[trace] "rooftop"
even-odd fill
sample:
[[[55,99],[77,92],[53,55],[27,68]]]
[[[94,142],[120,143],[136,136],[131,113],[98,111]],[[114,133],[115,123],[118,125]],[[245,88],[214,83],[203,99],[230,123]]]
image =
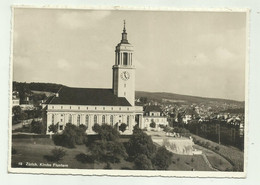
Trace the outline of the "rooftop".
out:
[[[51,104],[82,105],[92,105],[113,106],[131,106],[131,105],[127,100],[126,98],[122,97],[118,97],[114,94],[112,89],[108,89],[90,88],[77,88],[63,87],[58,91],[58,95],[49,97],[46,101],[45,104]]]
[[[152,105],[150,106],[146,106],[144,109],[144,113],[153,112],[160,112],[161,114],[162,110],[159,106]]]

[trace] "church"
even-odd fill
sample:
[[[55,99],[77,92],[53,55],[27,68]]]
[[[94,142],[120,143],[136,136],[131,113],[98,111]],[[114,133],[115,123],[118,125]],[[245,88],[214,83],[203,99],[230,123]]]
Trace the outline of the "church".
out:
[[[107,124],[118,127],[123,123],[127,125],[126,129],[122,134],[132,134],[133,128],[137,123],[141,129],[143,126],[143,106],[135,106],[135,67],[133,61],[133,46],[128,42],[126,29],[124,21],[124,25],[121,42],[115,47],[115,63],[112,67],[113,74],[112,75],[112,89],[88,88],[81,88],[61,87],[55,95],[48,98],[43,105],[45,111],[44,112],[43,121],[47,126],[47,134],[49,134],[48,127],[52,124],[58,124],[58,131],[61,132],[65,127],[66,123],[71,123],[78,126],[82,124],[87,127],[86,134],[96,134],[92,129],[94,124]]]

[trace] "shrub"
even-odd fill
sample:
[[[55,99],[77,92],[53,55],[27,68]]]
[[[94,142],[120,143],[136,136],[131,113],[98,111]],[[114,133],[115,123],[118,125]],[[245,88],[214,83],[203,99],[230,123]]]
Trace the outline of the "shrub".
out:
[[[163,131],[165,132],[169,132],[173,129],[169,127],[168,127],[164,127]]]
[[[156,126],[156,124],[153,120],[150,124],[151,129],[152,128],[155,128]]]
[[[135,169],[140,170],[149,170],[153,169],[152,163],[150,159],[148,159],[146,155],[142,154],[141,154],[139,155],[138,155],[134,161],[135,167]]]
[[[31,123],[31,127],[30,128],[32,133],[43,134],[47,133],[46,132],[46,129],[44,124],[40,121],[35,121],[34,119]]]
[[[103,168],[106,169],[112,169],[111,164],[108,162],[107,162],[105,167]]]
[[[75,156],[76,160],[82,163],[93,163],[94,161],[94,157],[91,155],[87,155],[83,153],[81,153]]]
[[[210,143],[209,142],[205,142],[204,145],[206,148],[210,148]]]
[[[156,168],[156,169],[161,170],[166,170],[169,166],[171,163],[171,158],[173,155],[172,153],[168,151],[165,147],[159,147],[157,151],[155,156],[152,161],[153,161],[153,163]]]
[[[123,132],[126,130],[127,125],[125,123],[121,123],[120,127],[119,125],[119,130]]]
[[[81,125],[78,127],[70,123],[67,123],[63,132],[61,135],[57,134],[56,134],[52,137],[55,144],[55,145],[62,146],[70,148],[74,148],[76,144],[80,145],[82,144],[86,144],[87,142],[87,134],[85,133],[86,129],[87,128],[83,125]]]
[[[48,128],[48,132],[50,132],[57,133],[58,131],[58,124],[51,124]]]
[[[61,160],[66,154],[66,151],[64,149],[60,148],[54,148],[51,152],[54,160],[57,161]]]
[[[217,151],[221,150],[220,149],[219,145],[218,147],[217,145],[214,149]]]

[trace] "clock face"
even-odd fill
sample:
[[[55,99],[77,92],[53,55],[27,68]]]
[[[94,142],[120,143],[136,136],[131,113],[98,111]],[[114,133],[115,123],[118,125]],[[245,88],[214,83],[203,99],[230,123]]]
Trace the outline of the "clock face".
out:
[[[120,76],[121,76],[121,79],[125,80],[125,81],[129,79],[130,77],[130,76],[129,72],[125,71],[123,71]]]

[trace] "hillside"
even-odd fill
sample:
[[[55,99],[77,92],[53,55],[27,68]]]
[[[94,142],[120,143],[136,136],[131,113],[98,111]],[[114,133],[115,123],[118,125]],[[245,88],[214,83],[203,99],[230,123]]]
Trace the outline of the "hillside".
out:
[[[231,104],[229,103],[240,105],[238,106],[243,106],[244,104],[244,102],[232,100],[222,99],[214,98],[210,98],[193,96],[176,94],[172,93],[158,92],[150,92],[140,91],[136,91],[136,98],[145,97],[149,98],[147,99],[152,99],[160,101],[164,100],[167,101],[183,102],[192,103],[210,103],[208,102],[214,103],[212,102],[224,103]]]
[[[220,103],[235,104],[239,106],[243,106],[244,102],[232,100],[213,98],[199,97],[195,96],[183,95],[172,93],[158,92],[154,92],[136,91],[136,98],[145,97],[151,100],[164,101],[174,102],[189,103],[216,103],[216,102]],[[64,85],[60,84],[48,83],[31,83],[15,82],[14,80],[13,85],[13,89],[20,92],[20,96],[24,94],[25,93],[29,93],[32,91],[42,91],[54,93],[58,91]]]

